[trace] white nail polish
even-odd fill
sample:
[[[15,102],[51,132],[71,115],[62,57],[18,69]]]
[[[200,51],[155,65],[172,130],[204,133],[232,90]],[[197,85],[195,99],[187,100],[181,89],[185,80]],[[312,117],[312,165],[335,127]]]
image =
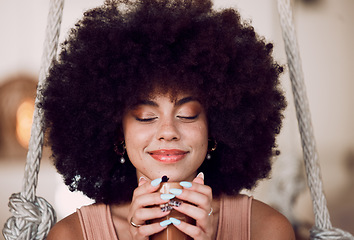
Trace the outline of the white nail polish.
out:
[[[202,178],[204,181],[204,174],[205,173],[201,172],[196,176]]]
[[[143,180],[148,180],[144,177],[142,175],[139,179],[139,183],[140,182]]]

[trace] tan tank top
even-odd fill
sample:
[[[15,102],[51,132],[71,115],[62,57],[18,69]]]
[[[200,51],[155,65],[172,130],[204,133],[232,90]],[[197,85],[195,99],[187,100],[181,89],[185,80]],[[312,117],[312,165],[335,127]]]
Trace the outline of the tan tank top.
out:
[[[220,210],[219,221],[216,240],[250,240],[250,222],[252,197],[249,197],[245,195],[239,195],[235,197],[222,197],[220,203]],[[83,234],[85,240],[118,240],[113,223],[109,205],[101,204],[92,204],[94,205],[85,206],[77,210]]]

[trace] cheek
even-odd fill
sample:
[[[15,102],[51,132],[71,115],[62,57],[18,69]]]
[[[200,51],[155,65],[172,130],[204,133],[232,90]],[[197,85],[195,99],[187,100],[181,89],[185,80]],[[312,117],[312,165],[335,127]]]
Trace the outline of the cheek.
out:
[[[124,136],[126,144],[127,152],[131,154],[132,154],[136,151],[140,151],[144,149],[151,140],[152,133],[151,130],[149,130],[139,125],[133,123],[129,123],[123,128],[124,130]]]
[[[199,130],[200,136],[200,140],[203,144],[204,147],[207,147],[208,141],[208,132],[206,126],[200,126]]]
[[[189,143],[194,146],[195,149],[197,149],[202,152],[206,152],[207,151],[208,143],[208,133],[207,128],[205,124],[199,124],[187,129],[186,129],[184,133],[187,139],[188,138],[189,139]]]
[[[206,126],[202,125],[200,125],[195,127],[194,132],[190,131],[190,144],[194,145],[192,146],[194,150],[194,161],[195,166],[200,166],[204,160],[206,156],[208,148],[208,134]]]
[[[134,136],[136,133],[136,127],[133,125],[135,125],[131,118],[128,117],[124,119],[123,124],[123,128],[124,138],[128,155],[134,154],[132,150],[136,148],[138,142]]]

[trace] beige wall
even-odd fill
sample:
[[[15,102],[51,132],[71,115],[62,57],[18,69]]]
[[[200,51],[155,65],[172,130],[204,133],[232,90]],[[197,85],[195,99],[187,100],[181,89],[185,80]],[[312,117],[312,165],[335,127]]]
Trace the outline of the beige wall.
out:
[[[345,158],[350,151],[354,152],[354,96],[352,92],[354,88],[354,47],[353,43],[354,35],[354,17],[352,13],[354,9],[354,0],[319,0],[320,6],[308,6],[297,0],[295,4],[294,12],[300,50],[315,134],[317,141],[326,195],[336,223],[341,224],[337,219],[336,210],[341,208],[339,198],[345,192],[344,196],[353,195],[353,186],[349,185],[350,179],[343,164]],[[0,86],[8,77],[22,73],[36,76],[39,68],[47,14],[48,1],[44,0],[27,1],[23,0],[0,0],[0,32],[1,36],[0,53]],[[237,6],[245,19],[251,19],[257,31],[275,44],[275,55],[277,60],[285,64],[286,60],[281,35],[275,0],[217,0],[216,7]],[[0,159],[0,225],[2,226],[8,216],[7,199],[11,193],[20,191],[24,165],[24,159]],[[289,103],[284,124],[283,132],[279,138],[279,145],[283,154],[279,161],[286,158],[286,166],[301,158],[300,143],[292,100],[289,80],[286,73],[283,80]],[[45,159],[40,173],[38,195],[45,197],[60,210],[65,200],[73,197],[62,194],[56,199],[55,192],[62,192],[63,186],[59,184],[60,178],[55,172],[49,161]],[[70,0],[65,3],[64,15],[62,27],[61,41],[64,37],[69,28],[80,16],[84,9],[101,4],[101,0]],[[304,190],[294,208],[297,219],[304,220],[311,222],[313,218],[310,199],[308,193]],[[266,184],[262,184],[260,188],[256,190],[255,195],[267,201],[272,202],[268,194],[270,187]],[[82,203],[79,199],[65,211],[58,212],[60,218]],[[285,172],[279,163],[272,175],[276,176],[280,172]],[[346,212],[351,211],[354,220],[354,211],[352,207]],[[354,232],[354,227],[352,222],[350,231]],[[342,226],[334,224],[337,228]],[[348,229],[348,225],[342,224]]]

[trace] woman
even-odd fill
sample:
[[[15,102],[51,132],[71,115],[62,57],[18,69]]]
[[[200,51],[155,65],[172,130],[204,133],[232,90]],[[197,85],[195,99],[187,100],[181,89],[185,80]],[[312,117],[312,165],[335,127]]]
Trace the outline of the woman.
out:
[[[267,177],[271,167],[271,157],[279,152],[275,150],[275,136],[279,133],[285,101],[279,86],[278,78],[283,69],[271,57],[272,47],[256,34],[251,26],[241,22],[238,13],[234,10],[213,11],[210,0],[149,0],[123,1],[107,1],[104,6],[86,12],[82,20],[77,23],[63,44],[59,60],[54,62],[44,87],[41,106],[45,111],[45,123],[49,131],[49,142],[52,148],[55,165],[72,191],[79,190],[97,202],[93,205],[84,207],[56,224],[47,239],[145,239],[173,224],[181,231],[195,239],[294,239],[293,230],[285,217],[267,205],[239,193],[243,189],[251,189],[259,180]],[[173,219],[159,223],[149,221],[168,215],[172,208],[196,220],[195,225]],[[165,196],[157,192],[164,175],[172,181],[182,182],[183,190],[173,190]],[[168,208],[159,208],[159,204],[167,204]]]

